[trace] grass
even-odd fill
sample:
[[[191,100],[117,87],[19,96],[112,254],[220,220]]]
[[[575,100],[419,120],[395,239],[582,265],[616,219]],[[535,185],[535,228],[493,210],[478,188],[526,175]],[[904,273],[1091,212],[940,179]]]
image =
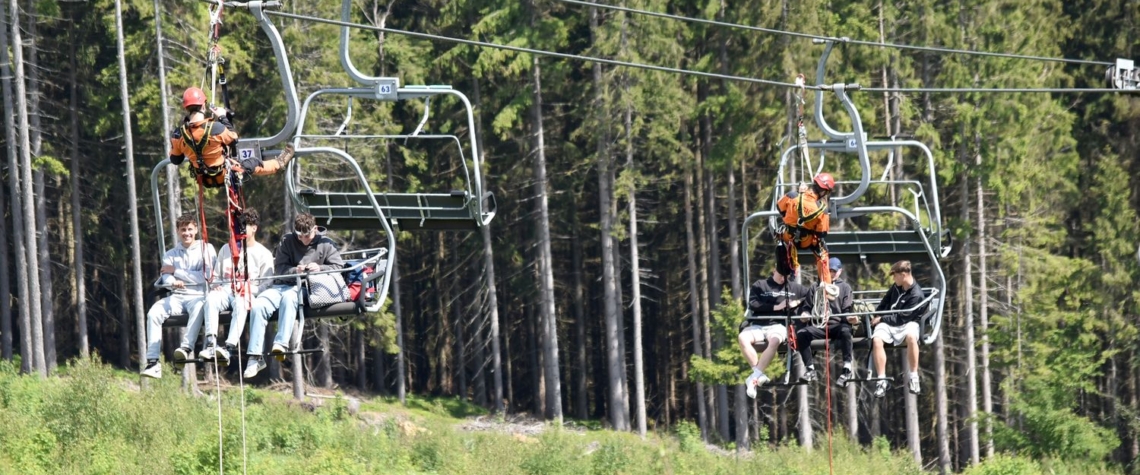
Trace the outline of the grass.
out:
[[[344,398],[323,399],[307,405],[290,401],[291,395],[252,387],[245,390],[245,444],[248,455],[243,462],[240,392],[233,388],[221,392],[223,464],[226,473],[246,473],[274,475],[403,474],[426,473],[463,474],[691,474],[827,474],[829,465],[822,451],[808,454],[798,447],[762,448],[746,455],[708,450],[692,424],[682,424],[669,433],[650,434],[645,441],[632,434],[586,428],[587,423],[570,430],[530,423],[525,433],[498,430],[510,425],[479,421],[479,430],[468,430],[475,423],[470,417],[487,415],[486,411],[456,398],[408,398],[407,407],[390,398],[366,399],[355,412]],[[180,377],[167,377],[139,390],[136,375],[115,370],[97,361],[76,361],[48,379],[19,375],[15,366],[0,362],[0,473],[5,474],[215,474],[219,472],[218,400],[210,390],[205,397],[189,397],[180,390]],[[921,473],[908,456],[879,444],[870,449],[852,445],[837,436],[834,462],[838,473]],[[977,469],[971,474],[1040,473],[1038,462],[1006,457],[993,464],[994,471]]]

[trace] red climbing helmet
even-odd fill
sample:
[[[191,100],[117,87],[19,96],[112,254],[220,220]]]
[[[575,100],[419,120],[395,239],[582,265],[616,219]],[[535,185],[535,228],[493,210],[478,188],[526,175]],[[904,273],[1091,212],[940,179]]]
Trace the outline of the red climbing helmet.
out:
[[[183,105],[184,109],[190,108],[192,106],[204,106],[206,102],[206,98],[204,93],[199,87],[191,87],[186,89],[183,95]]]
[[[816,185],[822,189],[828,191],[832,191],[835,185],[835,181],[833,177],[828,173],[821,173],[816,175],[813,180]]]

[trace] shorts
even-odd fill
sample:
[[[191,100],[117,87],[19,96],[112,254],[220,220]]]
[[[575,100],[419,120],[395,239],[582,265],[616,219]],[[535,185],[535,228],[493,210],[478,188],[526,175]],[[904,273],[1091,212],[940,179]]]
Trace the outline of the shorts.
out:
[[[768,325],[751,325],[745,328],[741,331],[740,335],[748,335],[751,339],[754,345],[766,342],[771,338],[777,338],[780,343],[784,343],[786,341],[788,334],[786,326],[782,324],[770,324]]]
[[[916,340],[919,338],[919,326],[917,322],[908,322],[900,326],[893,326],[882,323],[875,326],[873,330],[872,338],[877,338],[882,340],[886,343],[897,346],[903,344],[907,335],[913,335]]]

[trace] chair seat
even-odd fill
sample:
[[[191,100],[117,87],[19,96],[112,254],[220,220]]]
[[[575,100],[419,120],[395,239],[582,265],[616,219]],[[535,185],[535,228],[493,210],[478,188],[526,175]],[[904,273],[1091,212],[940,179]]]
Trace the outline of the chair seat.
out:
[[[489,221],[494,214],[494,208],[483,216],[476,216],[474,199],[466,191],[457,190],[446,193],[377,193],[373,194],[385,218],[396,222],[401,230],[441,230],[472,231],[478,229],[480,222]],[[303,190],[296,194],[319,224],[333,230],[382,229],[382,223],[366,193],[318,192],[314,190]],[[489,202],[494,203],[493,194],[487,193]]]

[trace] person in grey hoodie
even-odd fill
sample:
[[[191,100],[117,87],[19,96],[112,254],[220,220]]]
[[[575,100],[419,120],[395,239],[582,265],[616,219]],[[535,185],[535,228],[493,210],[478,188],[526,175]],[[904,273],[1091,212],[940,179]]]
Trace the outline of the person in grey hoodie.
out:
[[[176,221],[179,243],[165,253],[162,260],[161,275],[157,284],[172,289],[172,294],[154,303],[147,313],[147,336],[146,365],[142,372],[143,377],[162,378],[162,367],[158,362],[162,344],[162,325],[170,316],[185,313],[192,315],[200,312],[204,301],[207,279],[210,271],[209,264],[217,258],[213,246],[198,239],[198,227],[195,212],[183,213]],[[184,360],[192,358],[192,353],[187,348],[179,348],[175,353],[175,360]]]
[[[271,351],[275,355],[287,354],[295,320],[304,318],[303,313],[298,314],[299,291],[297,275],[343,268],[344,262],[334,242],[329,238],[320,234],[313,217],[306,213],[299,213],[294,220],[294,232],[284,236],[276,251],[274,262],[274,275],[279,276],[268,289],[263,290],[254,301],[250,311],[250,341],[247,353],[250,357],[243,376],[250,379],[267,366],[262,355],[265,330],[273,313],[278,312],[278,329]]]

